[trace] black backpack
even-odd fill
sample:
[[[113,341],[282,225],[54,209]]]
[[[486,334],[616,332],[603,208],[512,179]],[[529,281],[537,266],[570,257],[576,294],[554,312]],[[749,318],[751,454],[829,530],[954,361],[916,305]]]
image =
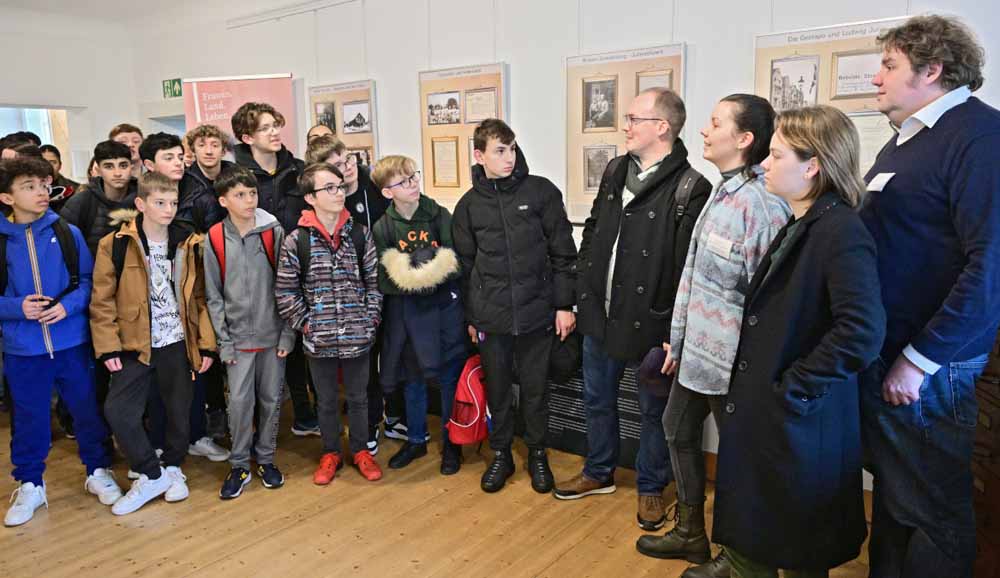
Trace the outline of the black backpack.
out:
[[[310,238],[311,232],[309,227],[298,227],[299,232],[296,241],[296,251],[300,264],[300,282],[304,289],[306,274],[309,270],[311,259],[311,249]],[[365,274],[364,259],[366,248],[366,241],[362,225],[352,224],[350,235],[355,248],[359,267],[359,271],[363,284]]]
[[[70,279],[68,286],[61,291],[51,302],[50,306],[59,302],[65,296],[79,287],[80,278],[79,271],[79,253],[68,222],[60,217],[53,225],[53,230],[61,251]],[[2,266],[0,270],[0,294],[5,293],[8,282],[7,251],[7,243],[8,237],[0,234],[0,262]]]

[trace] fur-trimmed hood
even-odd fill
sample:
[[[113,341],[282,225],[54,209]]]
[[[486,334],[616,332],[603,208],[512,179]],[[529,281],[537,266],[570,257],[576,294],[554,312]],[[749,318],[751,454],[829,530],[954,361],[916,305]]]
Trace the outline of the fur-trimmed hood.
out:
[[[380,261],[389,279],[400,289],[406,293],[413,293],[424,292],[435,288],[459,273],[459,264],[457,256],[453,249],[446,247],[430,249],[434,255],[427,260],[420,257],[425,254],[423,249],[413,253],[406,253],[394,248],[386,249],[381,256]]]
[[[119,227],[123,224],[134,221],[140,213],[137,209],[127,209],[123,208],[121,209],[116,209],[109,212],[109,223],[114,227]]]

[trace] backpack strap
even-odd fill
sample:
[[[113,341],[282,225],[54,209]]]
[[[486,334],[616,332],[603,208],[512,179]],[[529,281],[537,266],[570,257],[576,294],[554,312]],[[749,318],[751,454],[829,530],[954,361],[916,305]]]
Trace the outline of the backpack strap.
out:
[[[701,175],[694,168],[689,166],[682,175],[674,196],[676,206],[675,219],[675,223],[679,223],[684,216],[688,205],[693,188]]]
[[[355,248],[359,267],[359,274],[363,283],[365,273],[364,260],[366,249],[366,242],[363,225],[355,223],[351,229],[350,235]]]
[[[262,232],[260,236],[262,244],[273,269],[276,269],[276,259],[275,240],[274,229],[270,228]],[[220,222],[218,226],[222,226]]]
[[[112,253],[112,261],[114,266],[116,277],[116,286],[120,281],[123,271],[129,241],[127,236],[113,236]]]
[[[225,246],[223,225],[221,222],[212,226],[209,230],[209,236],[210,244],[219,264],[220,272],[220,277],[224,286],[226,274],[226,265]]]
[[[296,251],[300,266],[300,283],[304,293],[311,260],[311,246],[310,242],[311,232],[308,227],[299,227],[296,242]]]
[[[59,301],[66,295],[78,288],[80,283],[79,262],[79,254],[69,224],[61,218],[53,223],[53,230],[60,248],[70,279],[69,284],[57,296],[53,298],[53,304]]]
[[[0,296],[5,293],[8,281],[8,268],[6,256],[7,252],[7,245],[8,237],[5,235],[0,235]]]

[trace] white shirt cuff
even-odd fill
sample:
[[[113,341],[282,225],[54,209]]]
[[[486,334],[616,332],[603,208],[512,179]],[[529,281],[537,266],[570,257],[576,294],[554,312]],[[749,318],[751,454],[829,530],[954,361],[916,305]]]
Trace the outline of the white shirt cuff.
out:
[[[907,359],[922,370],[929,375],[935,374],[941,367],[941,365],[935,363],[920,353],[911,345],[907,345],[902,352]]]

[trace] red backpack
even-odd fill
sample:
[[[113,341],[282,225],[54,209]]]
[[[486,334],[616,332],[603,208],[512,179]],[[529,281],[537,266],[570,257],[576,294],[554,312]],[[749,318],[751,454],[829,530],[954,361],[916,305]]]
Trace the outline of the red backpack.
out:
[[[481,358],[478,354],[469,358],[464,367],[457,385],[455,398],[452,411],[448,425],[448,436],[451,442],[460,445],[472,444],[481,442],[488,437],[489,425],[489,411],[487,406]]]
[[[217,258],[220,269],[220,276],[223,286],[225,281],[226,271],[225,243],[224,239],[223,222],[218,222],[209,229],[209,238],[211,246]],[[269,261],[273,269],[276,268],[276,254],[275,247],[274,228],[261,231],[260,237]]]

